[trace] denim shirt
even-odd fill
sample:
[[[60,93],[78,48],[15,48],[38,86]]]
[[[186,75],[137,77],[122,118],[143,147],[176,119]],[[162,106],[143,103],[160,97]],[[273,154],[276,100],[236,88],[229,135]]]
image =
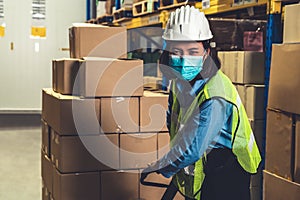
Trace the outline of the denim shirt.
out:
[[[233,105],[221,98],[217,98],[208,100],[202,103],[199,108],[199,111],[192,115],[188,122],[180,126],[178,131],[172,142],[173,145],[169,152],[162,157],[158,162],[159,166],[159,173],[166,177],[170,177],[176,173],[181,169],[193,164],[201,158],[205,153],[207,154],[212,148],[232,148],[231,141],[231,131],[232,123]],[[176,82],[176,86],[179,93],[177,96],[180,103],[180,107],[186,107],[188,108],[192,101],[203,88],[207,80],[197,80],[193,86],[186,87],[186,84],[182,84],[180,81]],[[169,105],[167,113],[167,126],[170,131],[170,124],[171,120],[173,99],[170,92],[169,99]]]

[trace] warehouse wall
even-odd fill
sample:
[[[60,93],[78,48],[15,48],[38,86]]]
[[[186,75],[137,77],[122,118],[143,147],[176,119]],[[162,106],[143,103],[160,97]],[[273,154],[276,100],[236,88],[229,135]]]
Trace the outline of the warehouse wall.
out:
[[[62,51],[61,48],[68,48],[68,28],[74,22],[84,22],[86,14],[86,1],[78,0],[63,0],[65,1],[56,0],[46,1],[46,20],[45,24],[47,29],[47,35],[45,39],[34,39],[30,38],[30,34],[32,22],[31,21],[32,0],[14,1],[4,0],[4,10],[6,27],[5,32],[5,37],[0,38],[0,90],[1,94],[0,103],[0,112],[7,111],[41,111],[41,89],[44,87],[51,87],[51,61],[53,58],[68,57],[69,55],[68,51]],[[39,51],[35,51],[37,46],[39,46]],[[11,49],[11,44],[13,44],[13,49]]]

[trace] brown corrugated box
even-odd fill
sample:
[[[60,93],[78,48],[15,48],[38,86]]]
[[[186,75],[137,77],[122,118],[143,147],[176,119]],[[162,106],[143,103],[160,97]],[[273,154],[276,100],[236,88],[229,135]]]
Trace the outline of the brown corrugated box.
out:
[[[147,164],[151,163],[157,160],[157,134],[155,133],[143,133],[139,134],[121,134],[120,137],[120,168],[123,169],[135,169],[147,167]]]
[[[159,133],[158,136],[158,159],[159,159],[163,156],[168,152],[169,152],[170,148],[169,143],[170,145],[170,138],[169,133]]]
[[[44,186],[46,187],[51,194],[53,191],[53,166],[51,160],[46,155],[41,152],[41,174]]]
[[[294,181],[298,183],[300,183],[300,116],[298,116],[296,117],[295,128],[295,159],[294,176]]]
[[[51,153],[52,151],[51,159],[54,164],[59,171],[63,173],[78,172],[82,172],[103,170],[107,170],[112,168],[119,168],[119,149],[118,134],[102,135],[80,136],[61,136],[53,132],[52,131],[51,140]],[[106,166],[106,164],[110,166]]]
[[[119,200],[123,199],[134,200],[139,199],[139,190],[138,186],[139,182],[139,177],[138,172],[137,170],[134,170],[130,171],[105,171],[101,172],[101,200]],[[88,198],[83,198],[86,199]]]
[[[43,89],[42,96],[42,119],[46,121],[51,128],[55,130],[58,134],[63,135],[75,135],[80,133],[80,135],[89,134],[99,134],[100,132],[99,120],[100,116],[100,99],[83,99],[78,97],[66,95],[62,95],[55,92],[51,89]]]
[[[123,58],[127,58],[127,32],[126,27],[111,27],[99,25],[92,24],[88,24],[74,24],[69,30],[69,34],[70,56],[71,58],[94,57]]]
[[[166,190],[166,188],[162,188],[156,187],[147,186],[140,184],[140,199],[147,200],[157,200],[161,199],[164,194],[164,193]],[[171,178],[166,178],[164,177],[160,174],[154,173],[152,173],[147,176],[146,181],[165,184],[170,184]],[[178,191],[177,193],[173,200],[183,200],[185,199]]]
[[[283,8],[285,8],[284,16],[283,35],[283,43],[300,43],[300,4],[294,4],[292,5],[287,5]]]
[[[264,73],[265,69],[264,58],[264,53],[260,52],[244,51],[228,51],[230,52],[222,51],[218,52],[218,57],[220,58],[222,66],[221,65],[221,70],[230,78],[233,83],[246,84],[264,84]]]
[[[228,64],[228,61],[227,61],[225,62],[225,61],[228,56],[227,56],[225,51],[219,51],[217,55],[219,59],[221,66],[221,70],[225,75],[229,76],[229,70],[228,72],[229,67],[224,65],[226,65],[226,63],[227,62]],[[227,55],[229,53],[228,51]]]
[[[247,83],[256,84],[264,84],[265,74],[265,61],[264,63],[265,58],[264,53],[260,52],[242,51],[237,53],[236,52],[234,61],[237,67],[237,79],[232,82],[247,84]]]
[[[267,110],[267,119],[266,142],[266,160],[265,169],[271,172],[286,178],[292,179],[292,164],[293,160],[292,156],[293,150],[292,144],[293,124],[292,115],[290,114],[279,112],[281,111]]]
[[[112,133],[127,132],[125,133],[134,132],[139,132],[139,101],[138,97],[117,97],[113,98],[101,98],[101,127],[104,133]]]
[[[272,55],[270,75],[268,107],[270,107],[289,112],[293,113],[300,114],[300,94],[299,90],[300,80],[299,78],[300,74],[300,64],[299,60],[300,50],[300,44],[273,44],[272,49]]]
[[[147,91],[144,91],[144,95],[140,98],[140,131],[143,132],[155,132],[168,131],[166,124],[166,112],[168,108],[168,95],[160,93]]]
[[[143,60],[116,59],[104,58],[95,58],[89,57],[84,59],[84,63],[80,67],[79,73],[80,79],[79,85],[80,91],[80,96],[91,97],[96,97],[137,96],[143,96]]]
[[[283,178],[268,171],[264,170],[264,184],[263,188],[264,195],[263,193],[264,198],[262,199],[267,200],[299,200],[300,194],[300,184],[295,183]]]
[[[159,77],[145,76],[144,75],[143,80],[144,84],[143,87],[148,90],[161,90],[162,86],[162,78]]]
[[[251,20],[243,19],[237,19],[231,18],[233,19],[225,18],[213,17],[208,19],[212,33],[214,37],[213,39],[216,43],[216,49],[225,51],[240,50],[244,50],[245,46],[243,43],[243,37],[245,32],[251,31],[255,32],[259,31],[264,33],[264,41],[265,39],[266,28],[267,20],[257,20],[249,19]],[[224,5],[212,6],[212,2],[210,2],[212,9],[217,10],[219,9],[222,10]],[[231,2],[233,5],[237,2],[241,3],[245,2],[242,0],[235,0]],[[228,2],[224,3],[228,5]]]
[[[265,97],[264,93],[265,91],[265,86],[263,85],[236,85],[237,90],[247,113],[248,118],[252,120],[260,120],[265,118],[264,113],[265,113],[264,109]]]
[[[41,120],[42,126],[42,150],[48,157],[52,156],[49,154],[51,154],[50,149],[50,132],[51,128],[48,126],[47,122],[46,122],[43,120]]]
[[[54,168],[53,185],[53,196],[55,200],[81,200],[85,199],[92,200],[99,200],[100,198],[100,186],[101,188],[100,179],[100,172],[72,173],[74,174],[63,174],[58,171]]]
[[[79,93],[78,88],[72,88],[74,87],[74,83],[81,63],[79,59],[63,58],[65,59],[56,59],[52,61],[52,76],[53,90],[56,92],[63,94],[71,94],[76,95]]]
[[[113,8],[115,4],[115,1],[113,0],[106,0],[105,4],[105,8],[106,14],[111,15],[112,13]]]
[[[42,191],[41,192],[42,196],[42,200],[50,200],[51,198],[51,194],[48,189],[44,186],[44,183],[42,183]]]

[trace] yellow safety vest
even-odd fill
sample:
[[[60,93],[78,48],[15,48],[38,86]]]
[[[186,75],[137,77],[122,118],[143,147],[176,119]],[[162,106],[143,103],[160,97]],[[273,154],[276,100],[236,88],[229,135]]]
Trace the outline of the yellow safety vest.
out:
[[[205,85],[194,100],[184,115],[183,115],[177,100],[178,91],[176,91],[176,87],[173,80],[172,87],[173,98],[172,111],[177,114],[171,114],[170,135],[171,140],[170,144],[173,146],[172,142],[178,131],[180,124],[188,121],[191,116],[193,111],[198,108],[205,101],[212,98],[221,98],[229,102],[234,106],[232,120],[232,134],[231,132],[232,151],[237,158],[238,162],[242,166],[244,170],[250,173],[256,173],[258,166],[261,161],[261,157],[245,110],[240,98],[234,86],[227,76],[226,76],[219,70]],[[173,176],[173,182],[182,194],[190,198],[200,199],[200,189],[205,176],[203,169],[203,157],[195,163],[194,172],[194,176],[185,174],[182,168],[177,174]]]

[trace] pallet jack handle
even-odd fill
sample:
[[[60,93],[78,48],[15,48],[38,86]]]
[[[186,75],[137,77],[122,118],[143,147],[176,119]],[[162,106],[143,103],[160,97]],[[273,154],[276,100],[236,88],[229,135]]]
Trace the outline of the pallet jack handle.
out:
[[[142,173],[141,175],[140,182],[142,185],[155,187],[166,188],[167,188],[161,200],[170,200],[174,199],[175,196],[178,190],[174,184],[172,184],[172,180],[169,185],[167,184],[153,182],[145,181],[145,180],[150,173],[154,173],[155,171],[148,173]]]

